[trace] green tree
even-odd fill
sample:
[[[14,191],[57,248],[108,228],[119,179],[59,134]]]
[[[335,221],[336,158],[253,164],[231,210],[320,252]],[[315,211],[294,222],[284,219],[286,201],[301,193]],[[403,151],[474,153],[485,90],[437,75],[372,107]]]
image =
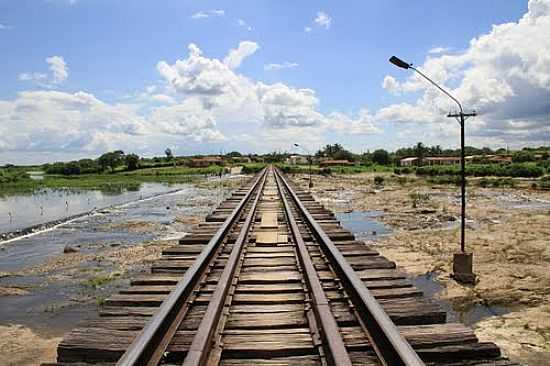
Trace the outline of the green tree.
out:
[[[122,165],[123,164],[123,160],[124,154],[122,151],[118,150],[117,151],[109,152],[102,155],[98,158],[98,162],[104,171],[105,170],[109,168],[113,170],[118,166]]]
[[[372,161],[380,165],[388,165],[390,162],[390,158],[389,154],[386,150],[382,149],[378,149],[373,152],[372,157]]]
[[[124,160],[128,170],[135,170],[139,167],[139,163],[140,159],[138,155],[134,154],[130,154],[126,155]]]

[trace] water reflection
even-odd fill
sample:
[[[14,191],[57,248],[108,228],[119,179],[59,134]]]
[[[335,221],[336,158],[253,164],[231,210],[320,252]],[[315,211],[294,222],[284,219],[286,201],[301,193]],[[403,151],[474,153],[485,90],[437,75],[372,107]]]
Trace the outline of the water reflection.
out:
[[[189,186],[184,184],[178,184],[170,185],[162,183],[143,183],[122,187],[118,185],[114,185],[104,190],[54,189],[41,189],[29,194],[22,194],[6,197],[0,197],[0,234],[18,230],[31,226],[65,218],[90,211],[94,209],[106,207],[140,199],[157,194],[164,193]]]

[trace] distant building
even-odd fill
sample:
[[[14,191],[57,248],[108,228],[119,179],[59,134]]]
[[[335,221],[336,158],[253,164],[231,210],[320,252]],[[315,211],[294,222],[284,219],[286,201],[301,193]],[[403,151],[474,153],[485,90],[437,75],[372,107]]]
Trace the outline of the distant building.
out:
[[[307,156],[299,155],[290,155],[286,160],[286,164],[291,165],[304,165],[309,164],[309,159]]]
[[[320,168],[335,166],[350,166],[354,165],[353,163],[347,160],[324,160],[319,162],[319,167],[322,167]]]
[[[418,160],[420,160],[416,157],[408,157],[400,160],[400,166],[406,167],[411,166],[417,166],[418,164]]]
[[[460,157],[426,157],[422,159],[422,165],[447,165],[460,164],[461,160]]]

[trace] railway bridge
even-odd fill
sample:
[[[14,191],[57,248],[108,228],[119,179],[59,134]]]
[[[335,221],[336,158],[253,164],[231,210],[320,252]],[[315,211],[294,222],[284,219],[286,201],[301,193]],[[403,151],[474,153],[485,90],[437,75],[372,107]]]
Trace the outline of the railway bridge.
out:
[[[149,274],[133,278],[130,286],[105,301],[98,320],[88,320],[68,334],[58,346],[58,364],[185,365],[477,365],[516,365],[502,356],[496,344],[479,342],[472,330],[460,323],[446,323],[446,314],[437,302],[426,298],[392,262],[380,255],[373,247],[355,239],[353,235],[341,227],[335,216],[275,168],[267,167],[237,190],[188,235],[179,240],[179,244],[164,250],[160,259],[153,263]]]

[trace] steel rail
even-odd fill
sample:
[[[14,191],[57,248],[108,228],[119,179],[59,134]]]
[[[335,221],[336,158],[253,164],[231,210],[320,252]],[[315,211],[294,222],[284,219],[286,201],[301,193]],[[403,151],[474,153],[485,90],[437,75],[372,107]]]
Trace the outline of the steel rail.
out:
[[[320,325],[321,334],[326,345],[325,350],[325,354],[328,358],[329,363],[333,365],[352,366],[351,359],[347,351],[336,321],[330,307],[329,302],[325,294],[320,280],[298,226],[291,209],[289,202],[285,196],[284,187],[278,176],[276,175],[276,181],[281,197],[285,211],[297,249],[298,256],[304,270],[305,278],[312,295],[314,313],[318,324]]]
[[[234,278],[235,271],[251,226],[254,221],[259,200],[262,195],[262,191],[265,185],[267,175],[264,175],[261,182],[254,200],[239,234],[234,244],[230,255],[214,292],[210,300],[206,311],[194,336],[190,347],[184,361],[183,365],[188,366],[192,366],[205,365],[209,358],[209,354],[212,347],[212,337],[219,326],[219,322],[229,289]]]
[[[321,245],[330,261],[340,280],[344,285],[357,311],[358,316],[375,352],[382,363],[388,366],[423,366],[424,364],[417,354],[399,332],[395,325],[349,264],[336,246],[305,207],[282,174],[277,169],[276,173],[281,179],[310,229]]]
[[[169,343],[177,330],[187,311],[185,303],[207,268],[212,258],[223,241],[229,231],[238,218],[254,192],[268,171],[264,169],[258,176],[250,189],[220,227],[178,283],[175,288],[162,303],[159,308],[137,336],[116,364],[121,366],[140,365],[156,365],[160,362]]]

